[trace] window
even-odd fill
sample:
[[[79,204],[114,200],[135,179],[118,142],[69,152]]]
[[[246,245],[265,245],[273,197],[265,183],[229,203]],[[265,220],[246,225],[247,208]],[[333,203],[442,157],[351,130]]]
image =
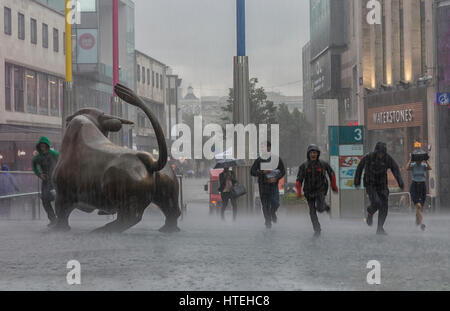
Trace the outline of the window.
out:
[[[146,76],[146,72],[144,67],[142,67],[142,83],[145,84],[146,80],[145,82]]]
[[[44,115],[48,115],[48,79],[46,74],[39,74],[39,114]]]
[[[55,52],[59,52],[59,33],[58,29],[54,28],[53,29],[53,51]]]
[[[35,72],[30,70],[27,70],[25,77],[26,78],[27,106],[27,112],[30,113],[36,114],[37,112],[37,76]]]
[[[140,69],[140,65],[137,65],[137,81],[140,82],[140,77],[141,73],[140,75],[141,70]]]
[[[159,88],[159,75],[160,74],[156,73],[156,88]]]
[[[42,43],[44,48],[48,48],[48,25],[44,23],[42,25]]]
[[[161,73],[160,78],[160,88],[163,89],[163,77]]]
[[[18,112],[24,112],[24,67],[14,66],[14,110]]]
[[[6,7],[4,7],[4,33],[8,35],[11,35],[12,33],[12,24],[11,13],[11,9]]]
[[[147,84],[150,85],[150,69],[147,69]]]
[[[64,99],[64,82],[61,80],[59,80],[59,107],[63,107]],[[100,107],[100,106],[101,105],[97,106]]]
[[[20,40],[24,40],[25,38],[25,18],[23,14],[19,13],[18,14],[18,37]]]
[[[59,104],[58,87],[59,89],[58,81],[59,80],[54,77],[49,77],[50,95],[50,115],[53,116],[59,116]]]
[[[31,43],[33,44],[37,44],[37,23],[36,19],[31,18],[30,21],[30,33]]]
[[[155,73],[152,69],[152,87],[155,87]]]
[[[7,63],[5,65],[5,108],[7,111],[11,111],[11,81],[12,65]]]
[[[96,0],[78,0],[80,4],[80,11],[83,12],[96,12]]]

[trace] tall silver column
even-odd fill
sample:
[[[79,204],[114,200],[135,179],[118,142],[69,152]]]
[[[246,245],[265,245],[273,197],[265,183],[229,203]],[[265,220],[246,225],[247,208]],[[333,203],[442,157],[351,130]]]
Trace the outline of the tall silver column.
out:
[[[234,71],[233,106],[233,124],[242,124],[245,126],[249,124],[250,120],[249,89],[249,73],[248,56],[234,56]],[[248,212],[252,212],[254,208],[254,197],[253,180],[250,174],[250,170],[252,163],[252,161],[248,159],[249,149],[249,144],[248,137],[246,137],[245,146],[246,153],[246,166],[236,168],[236,175],[237,179],[247,190],[247,194],[238,199],[238,206],[245,209]],[[237,139],[235,139],[234,148],[234,157],[237,158]]]

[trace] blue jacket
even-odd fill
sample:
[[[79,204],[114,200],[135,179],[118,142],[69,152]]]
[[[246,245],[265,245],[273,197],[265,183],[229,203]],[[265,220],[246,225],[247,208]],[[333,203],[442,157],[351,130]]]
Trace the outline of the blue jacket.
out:
[[[2,172],[0,172],[0,196],[4,196],[14,194],[15,191],[19,191],[16,180],[15,179],[8,171],[9,171],[8,167],[4,164],[2,167]]]

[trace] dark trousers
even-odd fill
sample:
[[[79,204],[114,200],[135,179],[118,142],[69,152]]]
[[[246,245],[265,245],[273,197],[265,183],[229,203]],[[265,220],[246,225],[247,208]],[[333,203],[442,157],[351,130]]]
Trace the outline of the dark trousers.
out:
[[[369,197],[371,205],[368,207],[367,212],[371,215],[375,214],[378,210],[378,229],[382,229],[388,214],[388,207],[389,189],[385,186],[369,186],[365,188]]]
[[[45,210],[50,221],[52,222],[56,220],[56,216],[53,208],[51,204],[51,203],[54,199],[52,194],[50,192],[54,189],[52,183],[48,182],[43,182],[42,184],[41,195],[41,199],[43,204],[44,210]]]
[[[305,195],[306,198],[308,203],[311,221],[315,232],[321,232],[321,228],[320,224],[318,220],[317,212],[322,213],[330,210],[330,207],[326,204],[325,199],[325,194],[321,193],[318,193],[314,195]]]
[[[274,215],[278,209],[280,205],[280,199],[278,185],[277,183],[272,186],[266,185],[259,188],[262,207],[264,217],[266,223],[271,223]]]
[[[237,211],[237,206],[236,199],[232,196],[231,192],[222,192],[221,195],[222,201],[222,205],[221,214],[222,218],[224,218],[224,214],[227,206],[228,206],[228,201],[231,200],[232,207],[233,213],[233,219],[236,219]]]

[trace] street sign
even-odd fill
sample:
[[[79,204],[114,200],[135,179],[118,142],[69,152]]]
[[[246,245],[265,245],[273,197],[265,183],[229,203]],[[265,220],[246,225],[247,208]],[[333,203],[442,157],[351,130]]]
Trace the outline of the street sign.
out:
[[[340,145],[345,144],[362,144],[364,140],[364,127],[362,126],[345,126],[343,127],[339,127],[339,143]]]
[[[441,106],[445,106],[450,104],[450,93],[437,93],[436,98],[436,103]]]

